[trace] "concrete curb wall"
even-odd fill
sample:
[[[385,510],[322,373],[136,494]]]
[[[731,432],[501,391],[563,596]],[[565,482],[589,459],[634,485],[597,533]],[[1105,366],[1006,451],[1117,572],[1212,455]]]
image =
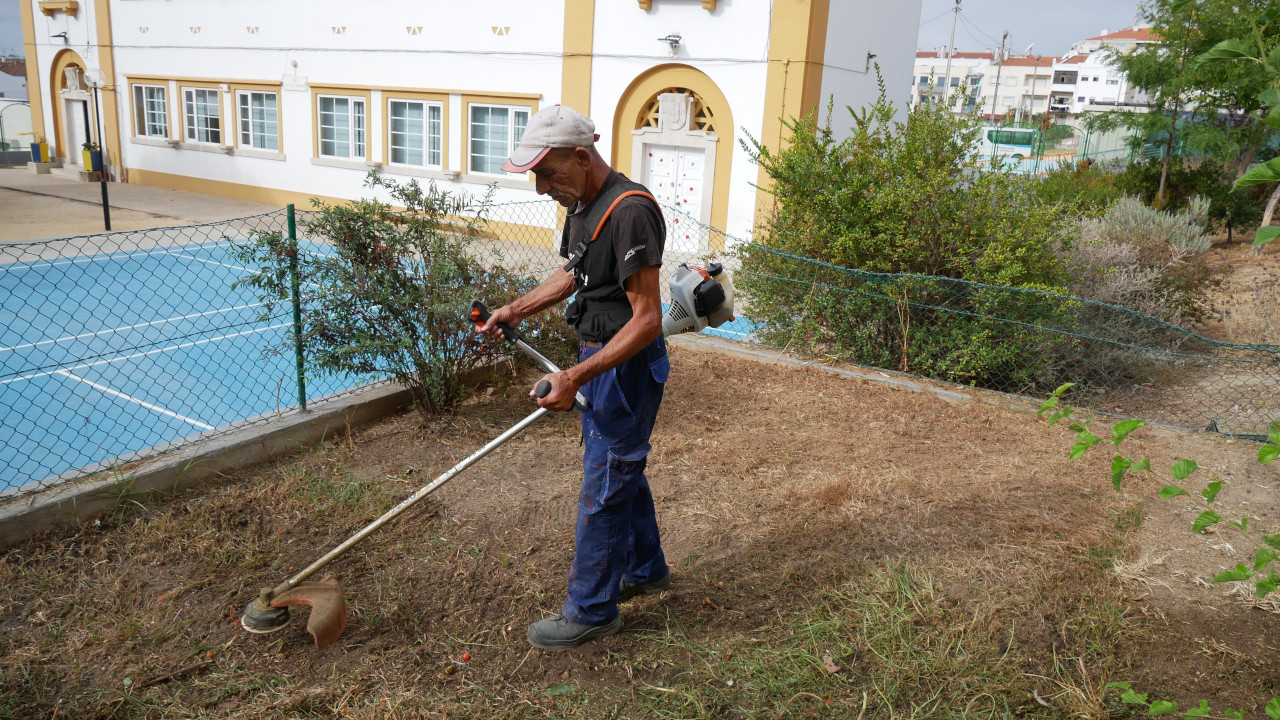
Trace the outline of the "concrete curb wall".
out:
[[[338,431],[376,421],[411,403],[412,398],[408,390],[398,386],[383,385],[360,392],[314,403],[305,413],[293,410],[270,422],[241,429],[163,456],[142,466],[101,479],[101,474],[90,480],[68,482],[45,491],[15,500],[0,508],[0,549],[9,548],[45,531],[76,526],[133,499],[146,495],[172,494],[222,476],[228,472],[252,466],[317,443]],[[485,369],[484,378],[492,371]]]

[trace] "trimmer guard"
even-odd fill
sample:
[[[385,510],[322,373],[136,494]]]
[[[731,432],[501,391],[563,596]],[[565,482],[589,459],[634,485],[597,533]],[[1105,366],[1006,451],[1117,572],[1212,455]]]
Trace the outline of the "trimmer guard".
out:
[[[319,582],[302,583],[274,598],[271,602],[271,607],[310,606],[311,610],[307,625],[308,632],[313,636],[317,649],[322,650],[332,645],[345,629],[347,618],[347,607],[345,603],[343,588],[333,575],[328,575]]]

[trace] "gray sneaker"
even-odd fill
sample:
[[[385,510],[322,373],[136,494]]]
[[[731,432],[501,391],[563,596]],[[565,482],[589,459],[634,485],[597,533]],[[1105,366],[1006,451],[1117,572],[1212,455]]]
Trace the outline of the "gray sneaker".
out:
[[[671,583],[671,574],[669,570],[666,575],[658,580],[652,581],[645,583],[634,583],[624,580],[620,580],[620,591],[616,601],[620,603],[628,600],[640,594],[656,594],[668,589]]]
[[[535,647],[546,650],[560,650],[575,647],[582,644],[591,638],[608,636],[617,633],[622,627],[621,616],[616,617],[612,622],[602,625],[590,625],[573,622],[561,614],[535,622],[529,626],[527,636],[529,643]]]

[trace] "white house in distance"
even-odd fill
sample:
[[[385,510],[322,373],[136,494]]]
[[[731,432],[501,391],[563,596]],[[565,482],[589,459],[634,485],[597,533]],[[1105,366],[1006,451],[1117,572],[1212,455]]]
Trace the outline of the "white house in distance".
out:
[[[28,96],[25,64],[19,60],[0,61],[0,98],[11,100],[26,100]]]
[[[534,198],[532,178],[506,175],[499,168],[531,113],[559,102],[589,114],[596,122],[601,152],[614,166],[653,188],[663,201],[737,237],[750,236],[759,200],[753,184],[766,180],[739,145],[745,131],[775,149],[785,138],[781,118],[803,115],[834,97],[837,105],[862,106],[877,97],[876,62],[892,88],[906,84],[922,1],[804,0],[770,3],[735,0],[473,0],[465,4],[385,0],[375,5],[325,0],[226,0],[217,3],[156,0],[21,0],[28,74],[36,126],[66,164],[78,164],[83,139],[98,137],[92,118],[93,86],[99,87],[102,137],[113,179],[276,203],[361,197],[365,171],[375,166],[391,177],[432,179],[447,189],[476,193],[497,182],[499,202]]]
[[[1136,26],[1115,32],[1103,30],[1101,35],[1079,41],[1062,57],[1005,54],[1001,59],[998,51],[954,52],[950,62],[952,112],[973,113],[980,102],[983,117],[990,119],[1019,120],[1051,111],[1062,121],[1086,112],[1099,112],[1119,106],[1146,106],[1148,98],[1144,91],[1131,85],[1124,73],[1113,64],[1112,52],[1126,53],[1143,44],[1158,42],[1148,27]],[[926,97],[932,76],[934,85],[933,98],[940,97],[947,65],[946,47],[935,50],[916,52],[913,103]],[[952,95],[957,88],[966,88],[959,99]]]
[[[1047,104],[1052,65],[1058,58],[1043,56],[1004,55],[1001,61],[997,59],[998,51],[954,52],[950,65],[950,90],[947,94],[953,113],[966,114],[978,112],[986,119],[1006,118],[1010,120],[1045,111]],[[929,96],[928,89],[933,87],[932,98],[939,98],[946,79],[947,66],[946,47],[931,51],[920,51],[916,53],[913,104]],[[963,87],[961,95],[954,94]]]

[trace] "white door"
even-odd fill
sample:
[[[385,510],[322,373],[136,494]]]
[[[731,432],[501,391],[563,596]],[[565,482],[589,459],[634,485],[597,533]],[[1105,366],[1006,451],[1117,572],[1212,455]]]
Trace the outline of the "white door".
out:
[[[68,141],[68,146],[65,150],[69,164],[79,166],[83,164],[82,156],[83,144],[88,141],[85,131],[87,118],[85,110],[85,102],[78,100],[66,100],[66,107],[67,111],[64,115],[67,124],[65,136]]]
[[[660,205],[676,208],[700,223],[706,223],[707,219],[704,215],[703,198],[705,175],[705,152],[701,149],[662,145],[649,145],[646,150],[646,166],[645,185],[653,192]],[[681,228],[680,218],[676,218],[668,229],[668,249],[684,252],[698,252],[706,249],[707,236],[696,223],[684,223]]]

